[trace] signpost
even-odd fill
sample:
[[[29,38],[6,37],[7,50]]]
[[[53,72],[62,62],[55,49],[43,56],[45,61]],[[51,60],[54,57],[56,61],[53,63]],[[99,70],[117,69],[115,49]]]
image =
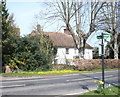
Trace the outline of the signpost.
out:
[[[108,34],[103,34],[103,33],[99,36],[97,36],[97,39],[102,39],[101,46],[101,51],[102,55],[101,53],[102,59],[102,77],[103,87],[103,89],[105,84],[104,73],[104,40],[103,42],[105,36],[106,37],[110,37],[110,35]]]
[[[102,32],[102,41],[101,46],[102,52],[101,57],[102,55],[102,76],[103,88],[104,88],[105,81],[104,80],[104,41],[103,43],[104,36]]]

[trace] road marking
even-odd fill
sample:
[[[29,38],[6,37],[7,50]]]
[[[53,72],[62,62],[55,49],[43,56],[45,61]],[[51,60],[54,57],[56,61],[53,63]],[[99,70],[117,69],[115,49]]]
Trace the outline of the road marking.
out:
[[[93,77],[96,78],[101,78],[99,77]]]
[[[100,78],[101,76],[100,77],[88,78],[77,79],[67,80],[65,81],[79,81],[84,80],[88,80],[96,78]],[[107,78],[114,76],[112,75],[107,75],[109,76],[104,76]]]
[[[65,94],[66,95],[79,95],[83,93],[84,92],[80,92],[78,93],[77,93]]]
[[[10,79],[12,78],[8,79],[6,79],[2,82],[7,81],[13,81],[26,80],[35,80],[40,79],[41,80],[52,79],[60,79],[65,76],[68,77],[72,76],[71,75],[75,76],[73,75],[80,75],[78,74],[66,74],[64,75],[52,76],[49,77],[49,75],[46,79],[46,77],[33,77],[21,78],[14,78]],[[43,78],[44,79],[42,79],[42,78]]]
[[[107,77],[112,77],[114,75],[107,75],[109,76],[104,76]]]
[[[5,79],[7,82],[7,80],[12,81],[16,80],[14,81],[20,80],[24,79],[23,80],[25,79],[26,81],[27,79],[30,80],[31,78],[35,79],[38,78],[45,78],[43,77],[39,76],[41,77],[35,77],[22,78],[17,78],[9,79]],[[81,74],[77,73],[79,74],[73,74],[61,75],[59,76],[68,76],[75,75],[86,74],[90,74],[88,75],[93,74],[95,73],[79,73]],[[104,71],[109,73],[110,72],[116,72],[117,71],[118,73],[118,70],[113,70],[115,71]],[[101,74],[101,72],[95,72],[96,74],[99,73]],[[53,77],[57,77],[55,76],[50,76]],[[1,77],[0,78],[2,78],[3,81],[3,78]]]
[[[20,84],[22,85],[16,85],[4,86],[0,86],[0,88],[5,88],[16,87],[27,86],[24,84]]]
[[[4,82],[4,81],[1,83],[8,83],[19,82],[23,82],[27,81],[30,82],[37,81],[41,80],[39,81],[43,80],[47,80],[58,79],[62,79],[60,77],[58,78],[54,78],[42,79],[38,79],[34,80],[36,79],[26,80],[21,80],[23,81],[19,80],[21,81],[17,80],[19,81],[15,81],[7,82],[9,81]],[[81,78],[83,79],[78,79],[66,80],[67,81],[74,81],[87,80],[94,79],[92,78]],[[114,76],[112,75],[107,75],[109,76],[104,76],[107,78]],[[98,77],[93,77],[96,78],[100,78],[102,76]],[[68,75],[63,75],[66,76]]]
[[[66,75],[60,75],[62,76],[66,76],[77,75],[81,75],[79,74],[68,74]]]
[[[87,92],[89,91],[85,91],[83,92],[74,93],[66,94],[64,95],[79,95]]]
[[[101,75],[101,72],[93,72],[89,73],[85,72],[87,73],[80,73],[83,74],[90,74],[88,75],[93,74],[99,74],[100,73]],[[115,71],[105,71],[105,73],[114,72],[118,71],[117,72],[117,74],[120,70],[113,70]]]
[[[117,86],[118,86],[118,83],[111,83],[113,84]]]
[[[84,93],[88,91],[84,91],[84,92],[73,93],[67,94],[57,95],[59,96],[53,96],[56,97],[66,97],[66,95],[79,95]]]
[[[91,78],[81,78],[83,79],[78,79],[66,80],[67,81],[77,81],[80,80],[78,81],[82,80],[93,79]]]
[[[25,81],[29,82],[36,81],[48,80],[57,79],[62,79],[60,78],[49,78],[47,79],[27,79],[29,80],[25,79],[27,80],[21,80],[23,81],[17,80],[18,81],[14,80],[16,81],[12,80],[11,82],[5,81],[6,82],[3,81],[2,83],[7,83],[20,82],[27,82]]]
[[[4,82],[3,80],[2,83],[8,83],[19,82],[23,82],[27,81],[31,82],[32,81],[36,81],[41,80],[39,81],[44,80],[46,80],[59,79],[63,78],[62,76],[67,76],[70,77],[70,75],[80,75],[78,74],[71,74],[69,75],[62,75],[60,78],[59,76],[57,77],[49,78],[45,78],[43,77],[45,79],[34,79],[36,78],[32,79],[27,79],[26,77],[24,81],[24,79],[22,80],[23,79],[18,80],[20,79],[14,80],[9,80],[12,82],[6,81]],[[42,77],[41,77],[41,78],[42,78]]]
[[[71,83],[59,83],[57,84],[44,85],[30,86],[30,87],[26,85],[25,87],[21,89],[19,88],[8,89],[4,89],[4,93],[7,92],[20,91],[27,91],[25,90],[29,91],[27,90],[39,89],[43,89],[47,88],[45,89],[55,87],[60,87],[71,86]],[[74,82],[73,81],[72,85],[78,85],[78,83]]]
[[[104,77],[108,78],[106,77],[111,77],[115,75],[109,75]],[[100,78],[102,76],[98,77],[93,77],[96,78]]]

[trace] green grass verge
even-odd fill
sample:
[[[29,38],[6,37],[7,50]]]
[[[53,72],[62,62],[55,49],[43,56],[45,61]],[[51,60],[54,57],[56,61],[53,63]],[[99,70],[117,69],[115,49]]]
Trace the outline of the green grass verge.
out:
[[[87,71],[80,71],[70,70],[66,70],[52,71],[48,71],[34,72],[25,72],[11,73],[1,73],[0,75],[5,76],[36,76],[49,75],[55,75],[68,74],[80,73],[84,73],[95,72],[101,72],[101,69],[95,69],[97,70]],[[119,68],[116,68],[112,69],[105,69],[105,71],[119,70],[117,69]]]
[[[82,94],[85,95],[120,95],[120,86],[112,86],[114,87],[109,87],[106,89],[105,87],[104,92],[104,94],[101,93],[97,90],[92,91]]]
[[[54,75],[67,74],[79,73],[79,71],[69,70],[61,70],[57,71],[47,71],[33,72],[27,72],[13,73],[2,73],[2,76],[36,76],[49,75]]]

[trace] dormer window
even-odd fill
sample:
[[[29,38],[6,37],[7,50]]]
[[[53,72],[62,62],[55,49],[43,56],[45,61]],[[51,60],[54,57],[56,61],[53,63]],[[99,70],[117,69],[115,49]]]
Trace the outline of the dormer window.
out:
[[[69,48],[66,48],[66,54],[69,54]]]

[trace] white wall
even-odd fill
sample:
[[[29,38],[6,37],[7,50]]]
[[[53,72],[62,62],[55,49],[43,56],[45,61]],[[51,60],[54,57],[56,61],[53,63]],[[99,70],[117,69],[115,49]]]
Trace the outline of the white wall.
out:
[[[74,56],[79,56],[79,54],[77,48],[75,51],[75,48],[69,48],[69,54],[66,54],[66,48],[58,48],[57,50],[57,54],[55,59],[57,60],[57,64],[66,64],[66,59],[74,59]],[[87,59],[92,59],[93,57],[92,53],[92,49],[85,49],[85,53],[84,58]]]
[[[92,49],[85,49],[85,51],[84,58],[87,59],[93,59],[93,54]]]
[[[66,54],[66,48],[58,48],[57,51],[57,57],[56,55],[57,63],[60,64],[66,64],[66,59],[73,59],[73,56],[77,56],[78,54],[78,50],[76,50],[73,48],[69,48],[69,54]]]

